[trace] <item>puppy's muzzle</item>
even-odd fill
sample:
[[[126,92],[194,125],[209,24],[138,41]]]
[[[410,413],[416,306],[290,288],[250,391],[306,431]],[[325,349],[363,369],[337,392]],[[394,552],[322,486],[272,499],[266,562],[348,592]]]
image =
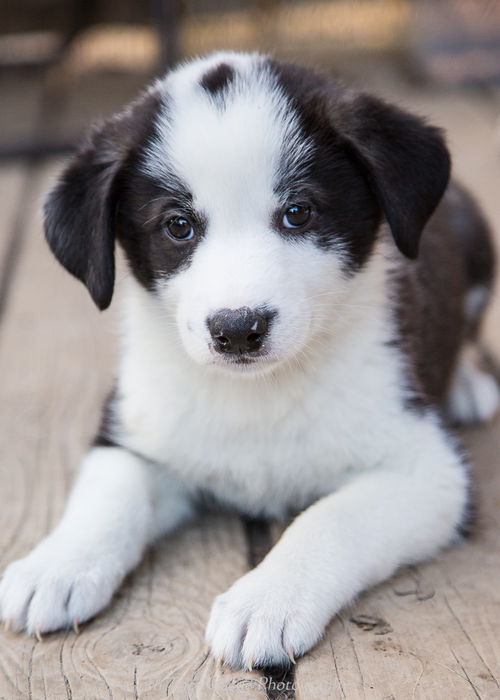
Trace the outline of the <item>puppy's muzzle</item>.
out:
[[[220,353],[239,355],[256,352],[260,350],[269,331],[271,320],[277,313],[264,310],[253,310],[247,307],[234,310],[223,308],[207,319],[207,324],[213,340],[213,348]]]

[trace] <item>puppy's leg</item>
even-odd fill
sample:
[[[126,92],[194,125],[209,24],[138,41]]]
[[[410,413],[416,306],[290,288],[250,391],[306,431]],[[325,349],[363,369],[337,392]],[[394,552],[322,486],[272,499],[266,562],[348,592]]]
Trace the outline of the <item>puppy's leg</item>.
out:
[[[500,392],[497,382],[491,374],[480,368],[481,362],[477,348],[470,342],[461,351],[452,379],[446,403],[446,409],[449,416],[452,421],[459,424],[471,424],[490,421],[497,413],[500,403]]]
[[[0,617],[15,629],[38,634],[77,624],[91,618],[108,604],[125,575],[138,563],[147,544],[159,535],[172,529],[191,514],[192,510],[183,487],[158,467],[123,449],[116,447],[95,447],[87,455],[60,524],[25,558],[15,562],[6,569],[0,587]]]
[[[352,480],[337,492],[323,498],[302,513],[291,525],[259,566],[241,578],[225,593],[215,600],[207,628],[207,639],[215,656],[236,667],[285,664],[307,651],[317,642],[330,618],[366,588],[392,575],[398,567],[430,557],[453,540],[462,521],[467,505],[467,472],[460,459],[436,426],[430,423],[422,430],[412,431],[397,449],[388,447],[385,464]]]

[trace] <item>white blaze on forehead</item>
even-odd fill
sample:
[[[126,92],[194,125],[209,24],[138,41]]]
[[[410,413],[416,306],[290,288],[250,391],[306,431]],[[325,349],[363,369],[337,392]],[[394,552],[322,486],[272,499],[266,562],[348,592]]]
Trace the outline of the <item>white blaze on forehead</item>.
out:
[[[189,64],[168,75],[162,85],[167,95],[164,110],[158,117],[157,136],[149,149],[146,167],[149,174],[168,183],[180,178],[192,193],[197,207],[208,212],[215,206],[219,209],[236,200],[248,207],[271,205],[280,167],[284,167],[287,177],[301,170],[307,160],[309,145],[300,132],[297,115],[291,110],[287,100],[264,58],[259,55],[220,53],[207,59]],[[200,82],[205,74],[222,63],[229,65],[235,72],[222,95],[213,96],[201,86]]]

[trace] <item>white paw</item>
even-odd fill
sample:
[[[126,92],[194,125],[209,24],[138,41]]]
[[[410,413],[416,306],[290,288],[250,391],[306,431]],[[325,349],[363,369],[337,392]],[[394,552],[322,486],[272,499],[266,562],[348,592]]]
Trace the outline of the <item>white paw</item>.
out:
[[[288,665],[312,647],[321,636],[330,616],[308,588],[290,580],[283,580],[283,572],[276,575],[257,568],[236,581],[227,592],[217,597],[213,605],[206,632],[206,638],[214,656],[233,668],[246,668]]]
[[[457,368],[449,394],[447,404],[448,413],[453,421],[462,424],[470,424],[489,421],[496,415],[500,402],[500,391],[496,381],[491,375],[478,368],[471,362],[466,360]]]
[[[51,541],[50,536],[26,557],[9,565],[5,571],[0,586],[0,618],[15,631],[25,630],[30,634],[39,635],[59,629],[74,626],[91,618],[109,603],[123,576],[122,572],[112,558],[101,555],[76,553]]]

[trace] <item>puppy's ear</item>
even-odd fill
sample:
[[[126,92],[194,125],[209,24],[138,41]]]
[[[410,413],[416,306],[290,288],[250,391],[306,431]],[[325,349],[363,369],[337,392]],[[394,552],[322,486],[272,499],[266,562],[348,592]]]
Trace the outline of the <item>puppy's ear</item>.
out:
[[[343,100],[333,109],[335,126],[344,138],[363,168],[387,220],[396,244],[402,253],[410,258],[417,258],[420,238],[423,228],[439,202],[446,188],[450,173],[450,157],[440,130],[428,125],[421,119],[369,95],[359,94]]]
[[[58,182],[47,198],[44,208],[45,235],[52,251],[61,264],[71,273],[86,285],[96,305],[102,310],[109,306],[113,293],[115,270],[114,257],[115,235],[115,220],[119,199],[118,176],[133,147],[137,145],[147,125],[151,123],[153,110],[158,103],[158,96],[150,92],[142,97],[121,114],[91,131],[87,141],[72,159],[62,174]]]
[[[113,183],[122,161],[116,142],[108,137],[109,123],[92,132],[87,143],[73,158],[62,174],[57,184],[48,196],[44,208],[45,235],[53,253],[63,266],[86,285],[96,305],[102,310],[108,307],[111,301],[114,283],[114,235],[113,224],[115,203]]]

